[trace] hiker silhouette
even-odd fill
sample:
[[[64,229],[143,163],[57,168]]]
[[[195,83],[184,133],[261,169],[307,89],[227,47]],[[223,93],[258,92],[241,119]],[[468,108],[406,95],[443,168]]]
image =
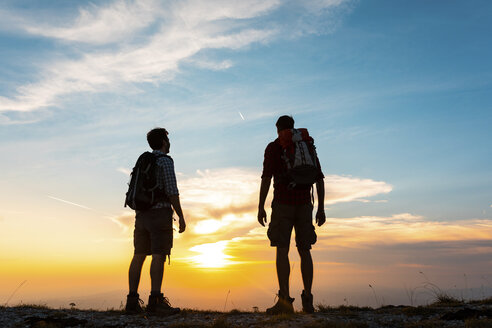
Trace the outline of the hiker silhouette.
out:
[[[314,141],[309,135],[307,129],[294,129],[294,118],[284,115],[279,118],[276,123],[278,138],[268,144],[265,150],[259,200],[258,221],[263,227],[267,221],[267,215],[265,209],[265,202],[271,183],[272,176],[274,181],[274,194],[272,204],[272,212],[267,234],[272,247],[276,247],[276,268],[279,287],[277,304],[265,311],[269,314],[294,313],[293,304],[294,298],[290,297],[289,285],[290,265],[288,256],[292,229],[295,229],[295,236],[296,244],[301,260],[301,271],[304,289],[301,295],[303,311],[307,313],[314,313],[313,296],[311,291],[313,278],[313,263],[310,250],[317,238],[312,220],[312,213],[313,209],[311,189],[315,182],[317,192],[318,206],[316,217],[316,223],[320,226],[325,223],[324,202],[324,178],[314,145]]]
[[[170,143],[167,131],[163,128],[155,128],[147,133],[147,140],[153,151],[142,154],[133,169],[125,204],[136,210],[134,234],[134,253],[129,270],[129,291],[125,309],[127,314],[135,314],[143,312],[138,292],[138,288],[142,267],[147,255],[152,255],[152,260],[150,268],[151,284],[151,291],[146,308],[147,312],[168,315],[178,313],[180,309],[171,306],[168,300],[161,291],[166,256],[170,258],[170,254],[173,243],[173,209],[179,217],[179,233],[185,232],[186,225],[180,202],[173,160],[168,154],[170,150]]]

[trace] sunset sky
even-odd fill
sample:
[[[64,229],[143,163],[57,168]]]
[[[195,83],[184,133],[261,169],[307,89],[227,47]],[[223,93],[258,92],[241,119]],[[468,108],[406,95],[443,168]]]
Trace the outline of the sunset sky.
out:
[[[318,241],[314,248],[315,273],[313,291],[316,304],[340,305],[425,304],[434,298],[429,282],[459,298],[492,297],[492,1],[240,0],[39,1],[5,0],[0,5],[0,304],[39,303],[62,307],[73,301],[81,307],[118,308],[127,294],[127,268],[133,252],[132,240],[134,213],[123,205],[130,170],[139,154],[149,149],[144,135],[153,127],[165,127],[169,132],[181,199],[188,226],[184,235],[176,234],[170,265],[165,267],[164,292],[176,306],[219,310],[263,308],[272,305],[277,288],[274,263],[275,250],[269,246],[265,229],[255,220],[264,149],[276,136],[275,122],[279,115],[292,114],[298,127],[308,128],[316,144],[325,179],[327,224],[317,229]],[[302,288],[297,251],[291,250],[291,292],[298,310]],[[140,289],[142,298],[146,300],[150,286],[146,262]]]

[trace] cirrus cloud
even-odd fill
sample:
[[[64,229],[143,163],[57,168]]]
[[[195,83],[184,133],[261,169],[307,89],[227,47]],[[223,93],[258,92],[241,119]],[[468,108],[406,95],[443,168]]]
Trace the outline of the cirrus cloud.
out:
[[[9,18],[16,28],[34,35],[79,45],[75,58],[58,59],[43,65],[34,81],[17,87],[15,94],[0,97],[0,112],[27,112],[60,105],[65,97],[72,94],[122,91],[129,84],[166,82],[174,79],[182,63],[191,64],[203,69],[222,70],[233,66],[231,61],[223,60],[216,63],[213,59],[199,60],[193,57],[205,50],[218,49],[242,49],[256,43],[266,43],[288,32],[283,26],[269,15],[282,7],[292,5],[290,1],[271,0],[227,1],[223,0],[207,1],[131,1],[120,0],[104,5],[92,5],[80,9],[77,18],[60,24],[60,18],[56,19],[57,24],[37,22],[50,20],[50,17],[31,19],[24,17]],[[345,1],[315,1],[313,5],[320,10],[335,8]],[[298,12],[300,16],[312,14],[308,6]],[[0,10],[0,18],[14,16],[16,14]]]

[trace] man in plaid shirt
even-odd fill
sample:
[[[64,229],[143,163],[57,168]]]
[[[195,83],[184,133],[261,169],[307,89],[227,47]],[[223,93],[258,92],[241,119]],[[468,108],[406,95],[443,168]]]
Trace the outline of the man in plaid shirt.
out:
[[[151,281],[151,292],[146,310],[152,313],[171,315],[180,312],[179,308],[173,308],[161,291],[166,256],[170,256],[170,252],[173,245],[173,208],[179,218],[179,233],[185,232],[186,225],[181,207],[174,168],[174,163],[171,157],[167,155],[170,149],[170,143],[167,130],[161,128],[156,128],[147,133],[147,140],[156,158],[156,168],[155,175],[158,187],[157,201],[150,209],[143,211],[136,211],[134,235],[134,255],[129,270],[129,293],[127,297],[126,312],[131,314],[143,312],[139,299],[138,288],[142,267],[147,255],[153,255],[150,269]]]
[[[287,167],[282,157],[283,150],[278,138],[267,146],[265,151],[259,201],[258,218],[259,223],[264,226],[267,221],[267,217],[264,207],[273,176],[274,182],[274,192],[271,219],[268,230],[268,236],[272,246],[277,248],[276,255],[276,265],[279,287],[278,302],[266,311],[269,314],[294,313],[293,304],[294,298],[290,298],[289,287],[290,264],[288,255],[292,230],[294,227],[296,238],[296,244],[301,260],[301,270],[304,288],[301,297],[304,312],[314,313],[313,298],[311,291],[313,276],[313,263],[310,250],[317,238],[312,221],[313,206],[311,202],[310,186],[290,188],[286,176]],[[324,177],[319,164],[319,160],[315,158],[319,171],[316,185],[318,200],[318,207],[316,215],[316,223],[320,226],[325,223],[324,202]],[[281,116],[276,123],[277,132],[294,128],[294,119],[289,116]]]

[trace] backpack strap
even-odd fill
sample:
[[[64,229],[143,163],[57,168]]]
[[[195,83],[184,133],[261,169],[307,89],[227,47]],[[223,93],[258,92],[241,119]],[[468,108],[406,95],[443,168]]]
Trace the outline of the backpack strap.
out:
[[[165,184],[162,189],[158,188],[158,184],[156,180],[156,184],[152,190],[153,191],[155,190],[155,198],[161,201],[169,202],[169,201],[165,192]],[[161,153],[156,154],[152,153],[154,155],[155,159],[155,168],[156,170],[158,166],[157,162],[160,158],[164,158],[165,157],[174,162],[172,158],[169,155]]]

